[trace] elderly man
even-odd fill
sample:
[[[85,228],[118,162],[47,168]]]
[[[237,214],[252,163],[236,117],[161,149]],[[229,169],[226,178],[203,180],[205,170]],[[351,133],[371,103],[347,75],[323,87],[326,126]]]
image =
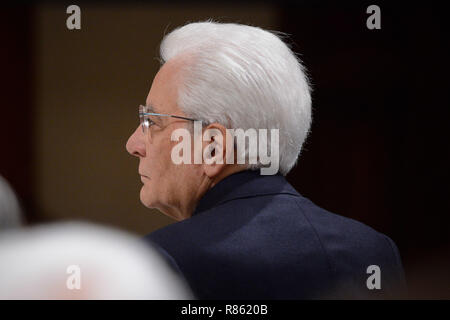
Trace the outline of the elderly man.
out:
[[[141,124],[127,141],[127,151],[139,158],[139,174],[143,184],[140,195],[141,202],[148,208],[154,208],[179,221],[147,235],[146,239],[159,245],[168,253],[188,282],[196,296],[201,299],[281,299],[393,297],[403,285],[403,271],[398,251],[392,239],[358,222],[326,211],[300,195],[284,178],[295,164],[310,128],[311,118],[310,88],[300,61],[282,40],[273,33],[252,26],[208,22],[188,24],[166,35],[161,44],[162,67],[154,78],[145,106],[140,107]],[[279,164],[279,172],[270,176],[259,171],[271,165],[264,161],[261,152],[250,162],[251,145],[241,150],[249,161],[241,163],[238,143],[226,129],[259,130],[258,151],[271,150],[272,162]],[[202,161],[195,161],[195,124],[201,123],[201,134],[212,130],[215,134],[203,135],[200,144]],[[178,161],[180,137],[176,132],[194,132],[193,136],[184,134],[182,141],[188,142],[182,150],[185,161]],[[215,148],[210,152],[204,152],[211,144]],[[270,138],[261,139],[270,130]],[[206,161],[207,154],[213,161]]]

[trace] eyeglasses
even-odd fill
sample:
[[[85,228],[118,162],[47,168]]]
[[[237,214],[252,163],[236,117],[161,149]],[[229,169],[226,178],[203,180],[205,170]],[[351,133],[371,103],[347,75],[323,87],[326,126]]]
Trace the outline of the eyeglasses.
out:
[[[144,134],[146,134],[150,131],[149,128],[150,128],[154,125],[158,125],[154,120],[156,119],[151,117],[170,117],[184,120],[193,121],[198,121],[198,120],[191,118],[173,115],[163,114],[151,112],[152,111],[151,107],[147,106],[140,105],[139,108],[139,114],[140,124],[142,128]]]

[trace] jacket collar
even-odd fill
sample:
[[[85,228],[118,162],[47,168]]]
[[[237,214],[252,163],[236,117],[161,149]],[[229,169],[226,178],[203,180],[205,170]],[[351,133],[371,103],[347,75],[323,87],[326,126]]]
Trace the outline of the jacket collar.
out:
[[[260,175],[260,170],[246,170],[231,175],[220,181],[201,198],[193,214],[193,216],[201,212],[212,208],[230,200],[255,196],[275,194],[289,194],[299,196],[299,194],[287,181],[281,174],[271,175]]]

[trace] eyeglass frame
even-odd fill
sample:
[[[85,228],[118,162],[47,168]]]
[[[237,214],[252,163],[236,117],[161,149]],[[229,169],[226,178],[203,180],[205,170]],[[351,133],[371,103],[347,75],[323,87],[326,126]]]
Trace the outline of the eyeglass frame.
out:
[[[184,120],[193,121],[202,121],[197,119],[186,117],[174,115],[156,113],[152,112],[142,112],[140,111],[144,109],[142,108],[150,108],[150,106],[139,105],[139,113],[140,124],[142,128],[144,135],[145,133],[145,128],[150,129],[151,124],[146,124],[145,119],[144,117],[149,115],[166,117],[170,117]],[[150,121],[154,124],[156,124],[155,122],[148,118],[146,119]]]

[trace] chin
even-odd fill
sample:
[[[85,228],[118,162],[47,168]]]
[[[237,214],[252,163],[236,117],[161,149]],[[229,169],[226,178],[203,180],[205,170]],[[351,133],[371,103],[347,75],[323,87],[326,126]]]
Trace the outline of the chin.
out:
[[[145,194],[144,190],[145,186],[143,186],[140,193],[140,200],[143,205],[148,208],[154,208],[153,201]]]

